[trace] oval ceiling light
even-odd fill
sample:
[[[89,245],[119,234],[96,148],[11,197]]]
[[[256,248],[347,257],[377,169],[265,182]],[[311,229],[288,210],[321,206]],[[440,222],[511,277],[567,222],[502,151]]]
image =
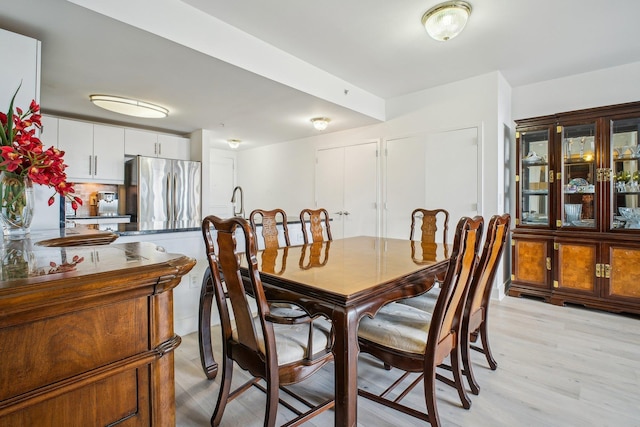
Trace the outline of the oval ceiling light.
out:
[[[446,41],[452,39],[462,32],[471,13],[471,5],[464,1],[449,1],[437,5],[428,10],[422,17],[422,23],[430,36],[434,39],[440,41]]]
[[[242,141],[238,139],[228,139],[227,142],[230,148],[235,149],[237,149]]]
[[[151,118],[162,118],[167,117],[169,110],[163,107],[153,104],[133,99],[122,97],[107,95],[90,95],[91,102],[104,109],[118,113],[136,117]]]
[[[331,120],[329,118],[323,117],[316,117],[318,118],[313,118],[310,120],[312,123],[315,129],[320,130],[325,130]]]

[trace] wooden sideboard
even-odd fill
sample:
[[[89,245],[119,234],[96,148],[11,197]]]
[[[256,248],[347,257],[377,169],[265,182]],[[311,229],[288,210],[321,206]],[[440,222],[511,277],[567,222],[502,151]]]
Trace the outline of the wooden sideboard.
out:
[[[173,289],[195,264],[194,259],[180,255],[166,253],[151,243],[134,243],[91,246],[51,247],[34,245],[29,241],[4,241],[2,248],[0,295],[0,426],[95,426],[99,425],[138,426],[175,426],[174,350],[180,343],[180,337],[175,335],[173,327]]]

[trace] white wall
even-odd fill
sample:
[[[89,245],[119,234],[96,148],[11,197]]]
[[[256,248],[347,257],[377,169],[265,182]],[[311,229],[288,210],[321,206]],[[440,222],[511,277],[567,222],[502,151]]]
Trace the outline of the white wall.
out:
[[[640,61],[629,64],[537,83],[513,88],[513,99],[512,118],[521,119],[581,109],[636,101],[640,100],[640,85],[638,81],[640,74]]]
[[[504,130],[511,125],[510,109],[511,89],[500,73],[494,72],[484,75],[395,98],[387,101],[387,121],[380,124],[281,143],[238,153],[238,182],[245,190],[245,201],[248,211],[257,207],[266,208],[281,207],[287,211],[297,213],[302,208],[313,205],[315,152],[319,148],[351,145],[378,139],[383,141],[417,135],[474,127],[479,129],[480,154],[482,162],[481,171],[480,213],[486,218],[505,211],[503,144],[510,134]],[[442,161],[452,163],[452,154],[448,147],[442,147]],[[496,290],[496,296],[502,296],[504,292]],[[507,274],[496,274],[501,278]]]

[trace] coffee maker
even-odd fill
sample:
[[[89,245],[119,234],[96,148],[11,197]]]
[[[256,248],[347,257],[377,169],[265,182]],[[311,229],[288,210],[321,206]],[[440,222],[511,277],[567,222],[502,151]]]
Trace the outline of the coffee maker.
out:
[[[97,196],[97,212],[98,216],[118,216],[118,197],[116,192],[110,191],[98,191]]]

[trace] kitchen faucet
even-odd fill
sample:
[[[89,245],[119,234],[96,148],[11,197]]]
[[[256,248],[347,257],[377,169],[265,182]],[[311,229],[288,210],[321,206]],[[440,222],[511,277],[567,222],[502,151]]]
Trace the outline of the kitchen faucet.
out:
[[[244,206],[243,191],[241,186],[236,186],[233,190],[232,194],[231,203],[233,203],[233,216],[239,216],[244,217],[245,212],[244,211]],[[240,192],[240,211],[236,213],[236,192]]]

